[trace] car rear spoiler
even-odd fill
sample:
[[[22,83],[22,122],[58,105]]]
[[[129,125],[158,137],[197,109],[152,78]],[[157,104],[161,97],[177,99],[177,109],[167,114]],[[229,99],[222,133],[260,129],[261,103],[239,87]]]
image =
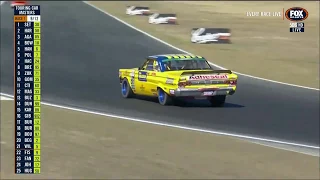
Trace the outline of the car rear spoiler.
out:
[[[221,74],[219,73],[223,73],[232,74],[232,71],[230,70],[214,70],[214,73]]]
[[[221,73],[226,74],[232,74],[232,71],[230,70],[209,70],[207,71],[187,71],[182,73],[181,75],[190,74],[223,74]]]

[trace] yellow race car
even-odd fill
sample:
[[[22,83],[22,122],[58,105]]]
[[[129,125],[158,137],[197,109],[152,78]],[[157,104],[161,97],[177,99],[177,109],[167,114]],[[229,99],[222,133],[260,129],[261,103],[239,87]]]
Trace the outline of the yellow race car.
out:
[[[238,76],[229,70],[214,70],[209,64],[206,59],[200,56],[185,54],[167,54],[165,55],[156,55],[147,57],[141,67],[129,69],[119,69],[119,75],[121,87],[121,93],[124,98],[131,98],[135,95],[150,96],[157,97],[160,104],[165,105],[173,104],[185,98],[208,99],[212,106],[223,106],[227,95],[233,95],[236,90]]]

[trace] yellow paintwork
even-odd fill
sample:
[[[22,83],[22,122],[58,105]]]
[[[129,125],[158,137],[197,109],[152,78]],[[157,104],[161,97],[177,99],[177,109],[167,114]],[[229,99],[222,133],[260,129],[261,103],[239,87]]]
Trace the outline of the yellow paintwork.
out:
[[[180,75],[184,72],[193,71],[191,72],[200,71],[207,71],[205,70],[189,70],[171,71],[161,72],[144,70],[140,70],[137,68],[130,69],[119,69],[119,76],[120,80],[126,78],[128,81],[132,89],[135,94],[150,96],[157,96],[157,88],[162,88],[168,95],[170,89],[178,89],[178,82],[185,81],[182,79],[188,80],[189,77],[184,75],[182,76]],[[202,84],[204,85],[199,85],[185,86],[184,88],[194,89],[203,88],[217,88],[230,87],[230,84]],[[232,73],[233,74],[227,74],[229,80],[237,80],[238,76]],[[169,79],[173,79],[172,85],[165,82]],[[231,87],[235,92],[236,86]]]

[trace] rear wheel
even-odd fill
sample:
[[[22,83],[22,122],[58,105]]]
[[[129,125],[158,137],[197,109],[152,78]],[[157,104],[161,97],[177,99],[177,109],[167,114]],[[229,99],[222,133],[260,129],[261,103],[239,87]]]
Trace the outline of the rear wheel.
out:
[[[134,96],[134,94],[130,86],[130,84],[129,84],[127,79],[126,78],[122,80],[121,85],[121,93],[124,98],[130,98]]]
[[[172,102],[172,97],[170,96],[160,88],[158,88],[158,100],[160,104],[165,106],[166,105],[170,105]]]
[[[223,107],[226,99],[226,95],[217,95],[219,96],[214,96],[210,97],[209,102],[210,100],[211,106],[216,107]]]

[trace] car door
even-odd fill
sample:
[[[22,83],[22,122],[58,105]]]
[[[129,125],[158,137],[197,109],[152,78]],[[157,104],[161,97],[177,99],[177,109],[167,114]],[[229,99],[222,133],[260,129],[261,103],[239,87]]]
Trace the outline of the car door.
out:
[[[145,95],[151,95],[151,89],[149,81],[150,80],[149,76],[150,74],[153,70],[153,66],[154,60],[148,59],[139,70],[138,69],[137,75],[135,80],[136,94]]]
[[[153,96],[157,96],[157,89],[158,85],[161,80],[160,74],[161,74],[160,66],[159,65],[157,60],[154,60],[153,63],[153,70],[148,72],[148,87],[150,91],[150,94]]]

